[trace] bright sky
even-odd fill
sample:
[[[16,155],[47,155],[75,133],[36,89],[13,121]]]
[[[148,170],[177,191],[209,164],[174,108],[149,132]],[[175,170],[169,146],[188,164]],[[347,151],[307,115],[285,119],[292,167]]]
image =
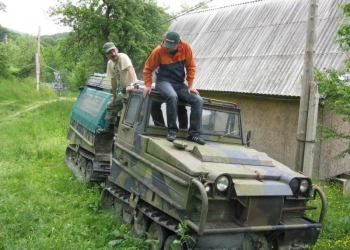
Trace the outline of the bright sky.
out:
[[[32,35],[38,35],[39,30],[39,26],[41,35],[50,35],[69,31],[69,28],[58,25],[46,13],[49,7],[57,5],[58,0],[0,0],[0,1],[6,5],[6,12],[0,12],[0,25],[7,28]],[[159,6],[170,6],[169,12],[176,12],[181,10],[181,5],[185,3],[191,7],[200,2],[201,0],[157,0]],[[255,0],[202,0],[204,2],[210,7],[216,7],[234,4],[242,2],[253,1]]]

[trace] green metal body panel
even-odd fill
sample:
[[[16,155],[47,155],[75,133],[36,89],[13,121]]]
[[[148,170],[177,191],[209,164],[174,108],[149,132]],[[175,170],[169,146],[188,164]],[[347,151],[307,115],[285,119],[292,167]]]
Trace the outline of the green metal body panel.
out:
[[[74,105],[70,114],[71,119],[67,138],[72,144],[67,147],[66,154],[66,160],[67,164],[74,172],[78,178],[84,176],[93,181],[98,181],[105,180],[109,173],[110,169],[110,160],[111,150],[114,134],[102,134],[96,133],[97,129],[107,126],[108,122],[104,119],[106,112],[106,106],[112,95],[106,83],[106,76],[103,74],[92,74],[89,78],[85,87],[81,87],[81,91]]]
[[[90,88],[91,87],[85,87],[81,92],[78,97],[76,102],[73,107],[71,113],[71,118],[80,124],[82,124],[84,128],[88,130],[93,133],[99,128],[104,127],[109,124],[104,120],[106,111],[105,111],[107,103],[111,98],[113,94],[106,92]]]

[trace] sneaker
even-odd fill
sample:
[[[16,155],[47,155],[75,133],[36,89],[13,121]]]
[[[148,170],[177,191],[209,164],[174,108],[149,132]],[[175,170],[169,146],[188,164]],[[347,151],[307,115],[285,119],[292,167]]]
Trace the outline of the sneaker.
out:
[[[114,134],[114,129],[112,129],[108,127],[100,129],[99,130],[98,128],[97,133],[110,133]]]
[[[167,136],[167,140],[171,142],[173,142],[176,138],[176,134],[168,134]]]
[[[191,136],[191,135],[187,137],[188,142],[189,141],[192,141],[202,145],[206,144],[206,142],[199,136]]]

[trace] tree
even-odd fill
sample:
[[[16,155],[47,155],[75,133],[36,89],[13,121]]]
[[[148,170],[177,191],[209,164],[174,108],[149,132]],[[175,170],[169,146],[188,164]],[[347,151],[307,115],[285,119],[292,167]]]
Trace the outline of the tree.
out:
[[[322,97],[321,102],[323,106],[328,108],[334,113],[342,116],[342,120],[350,124],[350,77],[344,72],[340,72],[334,69],[327,69],[322,71],[317,69],[315,72],[315,79],[319,86],[319,92]],[[348,141],[348,147],[343,150],[333,158],[338,159],[343,158],[350,153],[350,135],[339,131],[336,126],[329,127],[319,124],[320,131],[322,132],[322,137],[318,139],[322,141],[330,138],[339,139]]]
[[[0,11],[1,11],[5,12],[6,8],[6,5],[4,3],[0,2]]]
[[[15,37],[6,43],[6,52],[9,56],[7,61],[8,65],[7,68],[10,75],[21,77],[27,77],[31,75],[34,76],[35,74],[35,56],[37,49],[37,42],[35,38],[31,36],[25,35],[27,36],[19,36]]]
[[[3,43],[0,43],[0,76],[6,76],[8,72],[9,64],[9,54],[7,48],[7,44]]]
[[[41,36],[41,45],[40,52],[41,50],[40,64],[41,68],[40,70],[41,74],[41,78],[48,82],[55,82],[55,71],[59,71],[62,82],[68,82],[68,78],[70,77],[68,69],[73,67],[67,63],[67,59],[63,57],[62,53],[57,49],[59,43],[59,39],[58,41],[54,39],[49,36]]]
[[[2,27],[0,24],[0,42],[5,42],[9,41],[18,37],[20,37],[20,35],[7,29],[8,28]]]
[[[10,75],[22,77],[27,77],[32,74],[33,76],[35,72],[35,63],[36,43],[37,43],[35,38],[30,36],[22,36],[11,31],[5,28],[0,26],[0,75],[4,77],[11,76]]]
[[[87,81],[86,80],[91,73],[97,72],[101,73],[105,72],[107,60],[102,50],[103,44],[108,41],[114,42],[120,51],[128,54],[132,61],[135,68],[141,66],[155,46],[160,43],[162,37],[169,25],[172,16],[166,13],[164,9],[157,6],[155,0],[81,0],[74,4],[71,1],[51,8],[49,12],[51,17],[56,17],[60,24],[71,27],[72,31],[62,39],[60,39],[56,48],[61,54],[65,61],[65,66],[70,67],[73,72],[70,76],[70,81],[76,89]]]
[[[346,4],[340,5],[340,7],[343,11],[343,15],[345,18],[345,22],[339,24],[339,28],[337,32],[337,38],[336,40],[339,44],[341,49],[345,51],[349,51],[350,49],[350,24],[349,20],[350,16],[350,3],[348,3]]]
[[[344,122],[350,123],[350,80],[349,76],[350,64],[348,60],[344,71],[338,71],[334,69],[315,70],[315,79],[319,86],[319,92],[322,98],[320,103],[329,108],[334,113],[342,116]],[[337,32],[337,36],[336,40],[339,44],[341,49],[348,52],[350,49],[350,3],[339,6],[342,8],[345,19],[345,23],[340,23]],[[343,150],[333,158],[337,159],[343,158],[350,153],[350,134],[348,134],[338,131],[337,127],[328,127],[323,125],[319,125],[320,130],[322,133],[320,140],[325,140],[331,138],[348,141],[348,147]]]
[[[155,0],[101,0],[82,0],[76,5],[71,2],[66,3],[50,9],[50,16],[56,16],[61,24],[71,27],[72,31],[67,37],[65,44],[67,53],[74,57],[86,51],[95,55],[99,53],[106,63],[104,54],[101,50],[104,43],[108,41],[113,41],[117,46],[121,52],[127,53],[132,60],[135,67],[140,66],[152,50],[159,42],[170,23],[165,21],[172,17],[166,13],[164,9],[157,6]]]
[[[195,6],[191,7],[188,3],[184,3],[180,5],[181,9],[179,14],[193,11],[195,10],[206,9],[208,8],[208,6],[205,1],[202,1],[198,2]]]

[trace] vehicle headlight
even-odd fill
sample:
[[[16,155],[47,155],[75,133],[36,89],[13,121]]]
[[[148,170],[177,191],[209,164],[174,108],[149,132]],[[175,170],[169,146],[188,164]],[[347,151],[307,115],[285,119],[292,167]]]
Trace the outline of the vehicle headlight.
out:
[[[295,178],[291,180],[289,184],[290,187],[293,193],[295,193],[298,189],[299,187],[299,183],[298,179]]]
[[[211,187],[208,185],[205,186],[205,190],[208,194],[211,190]]]
[[[216,184],[217,191],[218,190],[222,192],[226,190],[228,188],[229,184],[229,178],[226,176],[221,176],[217,179]]]
[[[300,192],[305,193],[309,188],[309,181],[306,179],[302,179],[300,183]]]
[[[309,179],[303,179],[295,178],[290,181],[289,185],[294,195],[296,192],[305,193],[309,188],[310,184],[308,180]]]

